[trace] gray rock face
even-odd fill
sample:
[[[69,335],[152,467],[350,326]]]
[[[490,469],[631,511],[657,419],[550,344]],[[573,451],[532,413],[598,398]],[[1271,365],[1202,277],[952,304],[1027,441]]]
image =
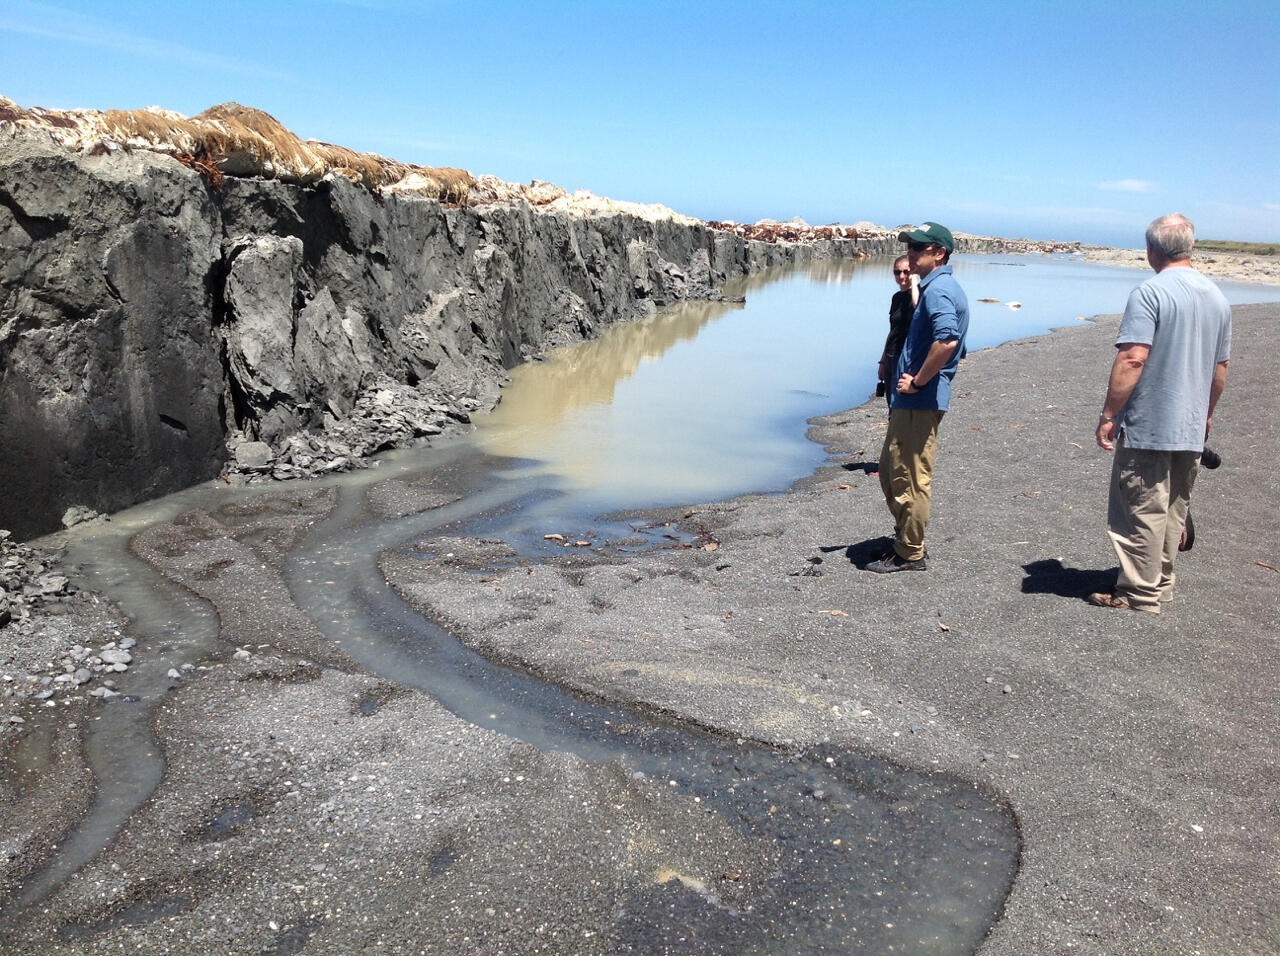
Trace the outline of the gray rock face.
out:
[[[222,370],[212,323],[214,288],[210,279],[221,258],[218,216],[206,190],[193,188],[190,174],[177,162],[153,155],[87,157],[72,155],[35,135],[0,133],[0,317],[0,527],[9,527],[20,537],[55,529],[71,503],[109,512],[215,474],[223,459]]]
[[[608,212],[588,215],[512,202],[455,207],[408,193],[375,194],[338,175],[308,186],[228,176],[217,190],[196,172],[164,154],[116,149],[97,155],[70,152],[41,131],[0,126],[0,375],[0,524],[23,538],[56,529],[69,504],[109,512],[216,475],[229,458],[228,446],[262,441],[274,457],[252,447],[247,471],[290,478],[352,466],[375,451],[438,432],[494,402],[507,369],[549,346],[592,335],[601,327],[683,298],[711,296],[726,277],[789,261],[858,254],[853,240],[793,244],[752,241],[687,220]]]

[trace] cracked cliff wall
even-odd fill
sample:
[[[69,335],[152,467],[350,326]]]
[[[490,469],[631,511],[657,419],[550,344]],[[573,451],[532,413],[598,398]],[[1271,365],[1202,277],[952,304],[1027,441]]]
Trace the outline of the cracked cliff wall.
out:
[[[309,185],[227,176],[218,188],[174,157],[138,150],[70,151],[39,130],[0,127],[0,448],[0,524],[21,539],[54,530],[69,505],[110,512],[217,475],[228,457],[227,441],[258,440],[279,450],[298,432],[339,436],[354,457],[440,430],[445,419],[492,403],[508,369],[534,353],[681,298],[708,296],[726,277],[785,262],[859,253],[851,240],[793,244],[750,241],[681,217],[647,216],[608,210],[587,216],[521,201],[457,207],[402,192],[379,195],[338,175]]]
[[[0,344],[0,524],[22,537],[56,528],[63,509],[74,503],[109,511],[215,475],[224,456],[222,400],[224,388],[219,342],[212,323],[215,271],[222,239],[217,208],[209,195],[178,162],[151,153],[127,157],[76,157],[33,136],[6,135],[0,147]]]

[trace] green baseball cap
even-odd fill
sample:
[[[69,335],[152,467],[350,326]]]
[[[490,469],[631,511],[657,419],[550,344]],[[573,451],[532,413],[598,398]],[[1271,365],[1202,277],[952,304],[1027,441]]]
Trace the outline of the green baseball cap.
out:
[[[922,226],[902,230],[897,237],[900,242],[911,242],[930,243],[940,245],[949,252],[954,252],[955,242],[951,232],[945,227],[933,222],[925,222]]]

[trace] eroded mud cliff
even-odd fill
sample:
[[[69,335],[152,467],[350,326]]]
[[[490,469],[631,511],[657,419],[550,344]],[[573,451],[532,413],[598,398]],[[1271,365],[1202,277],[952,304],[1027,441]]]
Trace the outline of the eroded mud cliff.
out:
[[[165,111],[29,111],[0,98],[0,409],[0,524],[22,539],[57,528],[68,508],[106,513],[214,476],[223,469],[288,478],[349,467],[374,452],[441,431],[494,401],[506,371],[532,354],[681,298],[713,296],[724,279],[772,264],[895,250],[896,238],[886,232],[781,227],[753,233],[731,224],[706,224],[659,207],[614,202],[544,184],[516,185],[454,169],[428,169],[299,139],[266,114],[227,103],[190,119]]]
[[[292,474],[342,466],[377,449],[436,432],[493,400],[504,370],[544,348],[681,297],[708,295],[724,277],[813,251],[742,240],[688,220],[600,206],[586,211],[514,196],[459,206],[414,191],[374,190],[337,172],[306,183],[260,177],[212,177],[170,155],[142,148],[71,150],[42,129],[7,122],[0,130],[0,238],[6,253],[0,272],[0,442],[0,524],[22,538],[55,528],[70,505],[108,512],[216,475],[239,446],[246,467]]]

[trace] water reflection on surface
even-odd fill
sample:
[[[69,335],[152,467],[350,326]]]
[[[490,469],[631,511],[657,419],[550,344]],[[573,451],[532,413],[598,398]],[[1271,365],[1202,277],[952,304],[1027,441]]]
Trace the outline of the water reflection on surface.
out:
[[[488,438],[495,444],[523,429],[551,430],[571,412],[585,406],[607,404],[613,401],[618,384],[632,377],[643,363],[657,360],[678,343],[694,341],[704,325],[719,318],[731,310],[743,308],[740,302],[695,302],[663,315],[616,327],[613,334],[552,352],[541,364],[518,368],[512,375],[522,383],[516,399],[506,401],[490,415],[489,423],[494,427]],[[529,374],[529,368],[537,368],[537,373]]]
[[[546,361],[515,370],[501,406],[478,422],[476,441],[490,454],[537,462],[546,474],[563,479],[586,510],[702,499],[725,492],[784,487],[815,464],[820,453],[797,426],[821,407],[830,407],[835,376],[813,385],[810,349],[815,339],[848,356],[863,355],[882,341],[878,314],[851,302],[847,294],[865,284],[869,263],[842,261],[821,264],[803,272],[773,270],[727,286],[726,297],[747,296],[747,303],[686,303],[639,322],[612,327],[600,339],[552,352]],[[874,383],[874,367],[855,374],[870,385]]]

